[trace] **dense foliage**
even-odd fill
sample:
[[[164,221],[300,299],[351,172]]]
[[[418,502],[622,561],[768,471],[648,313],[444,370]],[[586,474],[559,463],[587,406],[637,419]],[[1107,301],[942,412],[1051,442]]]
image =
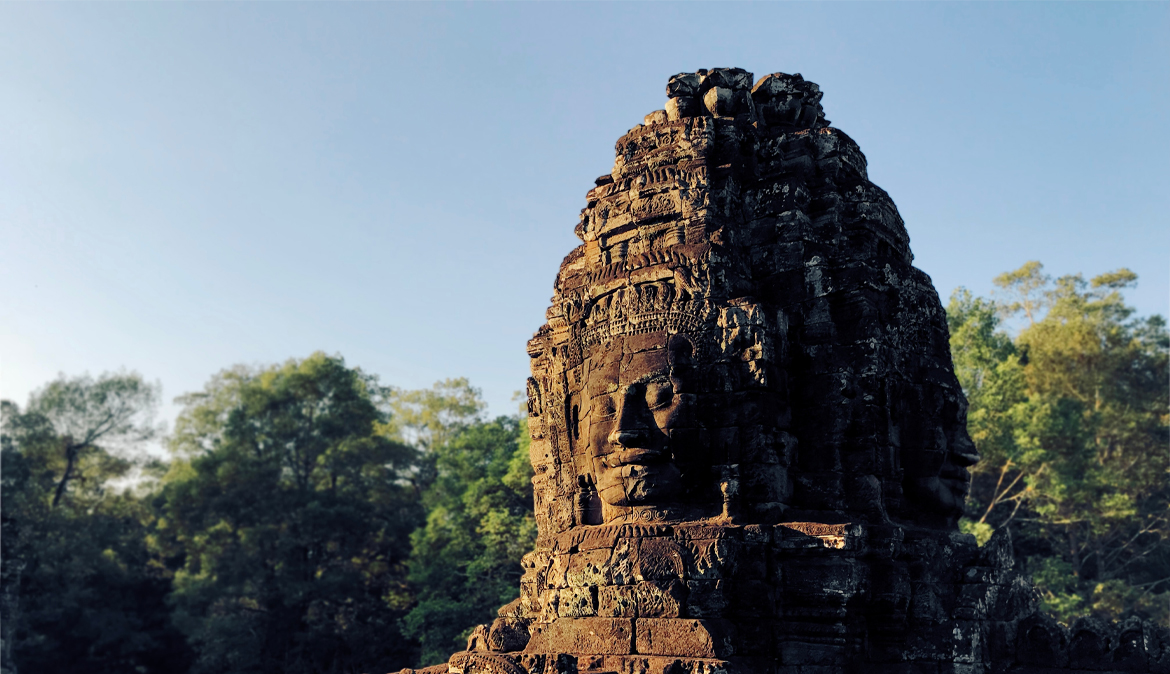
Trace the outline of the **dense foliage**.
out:
[[[164,464],[141,451],[157,430],[150,422],[159,391],[134,374],[57,380],[35,394],[25,410],[4,401],[3,454],[3,656],[5,672],[339,672],[390,671],[439,659],[458,649],[470,625],[491,620],[497,607],[518,593],[519,559],[534,539],[526,428],[516,416],[484,421],[481,394],[460,378],[417,391],[393,390],[337,358],[319,354],[264,369],[238,367],[218,373],[202,391],[179,398],[184,407],[167,442],[173,458]]]
[[[471,425],[433,453],[437,477],[422,496],[427,512],[426,524],[413,534],[409,581],[418,591],[418,603],[405,618],[406,633],[418,639],[422,647],[422,663],[428,665],[444,661],[452,651],[463,650],[470,627],[495,617],[495,610],[518,596],[521,556],[532,548],[536,533],[532,510],[532,469],[528,458],[527,441],[520,443],[521,429],[515,418],[503,417]]]
[[[398,634],[397,624],[410,598],[402,584],[410,534],[422,517],[414,487],[404,478],[417,460],[417,451],[381,434],[386,415],[378,406],[383,393],[374,380],[333,357],[318,354],[259,372],[237,369],[220,374],[200,394],[187,396],[171,446],[177,456],[160,497],[158,536],[163,547],[184,560],[175,575],[172,597],[176,621],[198,653],[193,672],[281,672],[294,674],[329,671],[390,670],[413,657],[413,645]]]
[[[1094,612],[1116,617],[1132,613],[1167,623],[1170,604],[1170,413],[1167,388],[1170,340],[1162,317],[1133,318],[1133,310],[1125,305],[1120,291],[1136,282],[1136,275],[1124,269],[1085,281],[1079,274],[1051,280],[1036,261],[995,279],[1008,301],[990,301],[957,290],[948,308],[955,368],[970,402],[969,429],[984,459],[975,468],[966,528],[985,540],[995,528],[1006,528],[1012,533],[1018,558],[1031,573],[1049,610],[1064,621]],[[1014,337],[1003,330],[1004,320],[1021,323]]]
[[[5,666],[14,661],[26,672],[159,672],[185,668],[190,656],[185,640],[172,624],[166,601],[172,576],[148,542],[157,518],[146,496],[158,469],[133,451],[156,431],[150,421],[160,390],[133,373],[99,377],[60,378],[34,394],[23,411],[9,401],[3,402],[2,466],[3,560],[3,641]],[[115,488],[137,470],[141,492]]]
[[[519,561],[535,540],[527,430],[522,416],[485,419],[481,394],[462,378],[421,390],[394,390],[336,357],[319,354],[267,368],[236,367],[217,374],[202,391],[181,397],[182,413],[166,442],[172,457],[165,463],[142,451],[158,430],[151,421],[160,390],[133,373],[58,379],[33,395],[25,408],[3,402],[3,561],[0,599],[3,672],[236,672],[357,673],[433,664],[463,647],[468,631],[518,595]],[[1137,279],[1125,269],[1086,281],[1077,275],[1051,280],[1035,262],[996,279],[1006,297],[986,300],[959,289],[948,307],[955,368],[970,401],[969,428],[984,458],[976,467],[965,528],[984,542],[996,528],[1010,530],[1019,562],[1035,579],[1048,608],[1064,621],[1092,612],[1170,620],[1170,491],[1167,327],[1161,317],[1135,318],[1120,293]]]

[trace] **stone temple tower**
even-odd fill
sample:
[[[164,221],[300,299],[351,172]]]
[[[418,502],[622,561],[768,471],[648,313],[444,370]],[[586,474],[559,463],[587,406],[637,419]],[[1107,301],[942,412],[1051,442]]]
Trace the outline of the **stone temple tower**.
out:
[[[774,674],[1113,671],[1170,671],[1170,639],[1148,624],[1081,622],[1070,631],[1036,612],[1032,588],[1012,571],[1010,541],[997,537],[981,549],[957,528],[977,452],[966,430],[966,402],[951,363],[945,314],[928,276],[913,267],[907,232],[891,197],[867,179],[865,158],[854,141],[824,118],[819,87],[798,75],[770,74],[757,81],[741,68],[718,68],[670,77],[666,104],[617,141],[614,169],[596,180],[575,230],[582,243],[562,261],[546,322],[529,343],[528,399],[538,541],[525,559],[519,598],[472,634],[467,648],[427,674],[712,674],[723,672]]]

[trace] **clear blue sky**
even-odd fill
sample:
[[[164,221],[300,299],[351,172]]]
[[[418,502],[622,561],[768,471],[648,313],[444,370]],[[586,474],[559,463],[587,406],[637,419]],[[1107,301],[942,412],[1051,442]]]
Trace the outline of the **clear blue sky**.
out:
[[[236,363],[267,364],[323,350],[405,388],[463,375],[483,389],[494,413],[508,413],[528,371],[524,343],[542,322],[559,261],[577,243],[571,231],[593,178],[611,169],[615,139],[663,103],[667,76],[704,67],[739,66],[757,73],[799,72],[822,86],[827,117],[858,141],[869,160],[870,178],[891,194],[907,223],[918,266],[930,274],[944,299],[960,284],[987,295],[992,276],[1038,258],[1052,274],[1102,272],[1126,265],[1140,274],[1140,287],[1128,296],[1143,314],[1167,313],[1170,277],[1170,3],[642,4],[203,3],[59,4],[4,3],[0,12],[0,395],[24,403],[29,392],[61,373],[74,374],[129,368],[162,382],[166,399],[200,388],[214,372]]]

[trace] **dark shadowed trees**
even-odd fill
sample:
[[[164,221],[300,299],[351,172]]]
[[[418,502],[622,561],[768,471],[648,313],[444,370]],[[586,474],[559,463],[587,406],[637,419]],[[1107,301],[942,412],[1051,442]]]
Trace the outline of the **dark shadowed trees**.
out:
[[[148,544],[154,520],[152,509],[124,481],[134,471],[142,485],[157,468],[138,450],[157,432],[151,421],[160,390],[136,374],[118,373],[97,377],[60,378],[33,394],[24,411],[10,401],[3,401],[3,624],[6,667],[28,672],[164,672],[184,669],[189,655],[181,634],[174,628],[164,599],[170,588],[170,572]]]

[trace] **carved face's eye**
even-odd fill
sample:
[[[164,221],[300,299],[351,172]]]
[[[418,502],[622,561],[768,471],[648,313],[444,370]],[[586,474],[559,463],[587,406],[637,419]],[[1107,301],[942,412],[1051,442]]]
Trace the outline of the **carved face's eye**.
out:
[[[605,395],[603,394],[594,400],[597,409],[597,413],[600,418],[608,418],[613,416],[616,412],[616,405],[612,395]]]
[[[659,382],[650,382],[646,384],[646,400],[647,404],[650,409],[658,409],[669,405],[673,403],[674,395],[673,387],[670,381],[663,381]]]

